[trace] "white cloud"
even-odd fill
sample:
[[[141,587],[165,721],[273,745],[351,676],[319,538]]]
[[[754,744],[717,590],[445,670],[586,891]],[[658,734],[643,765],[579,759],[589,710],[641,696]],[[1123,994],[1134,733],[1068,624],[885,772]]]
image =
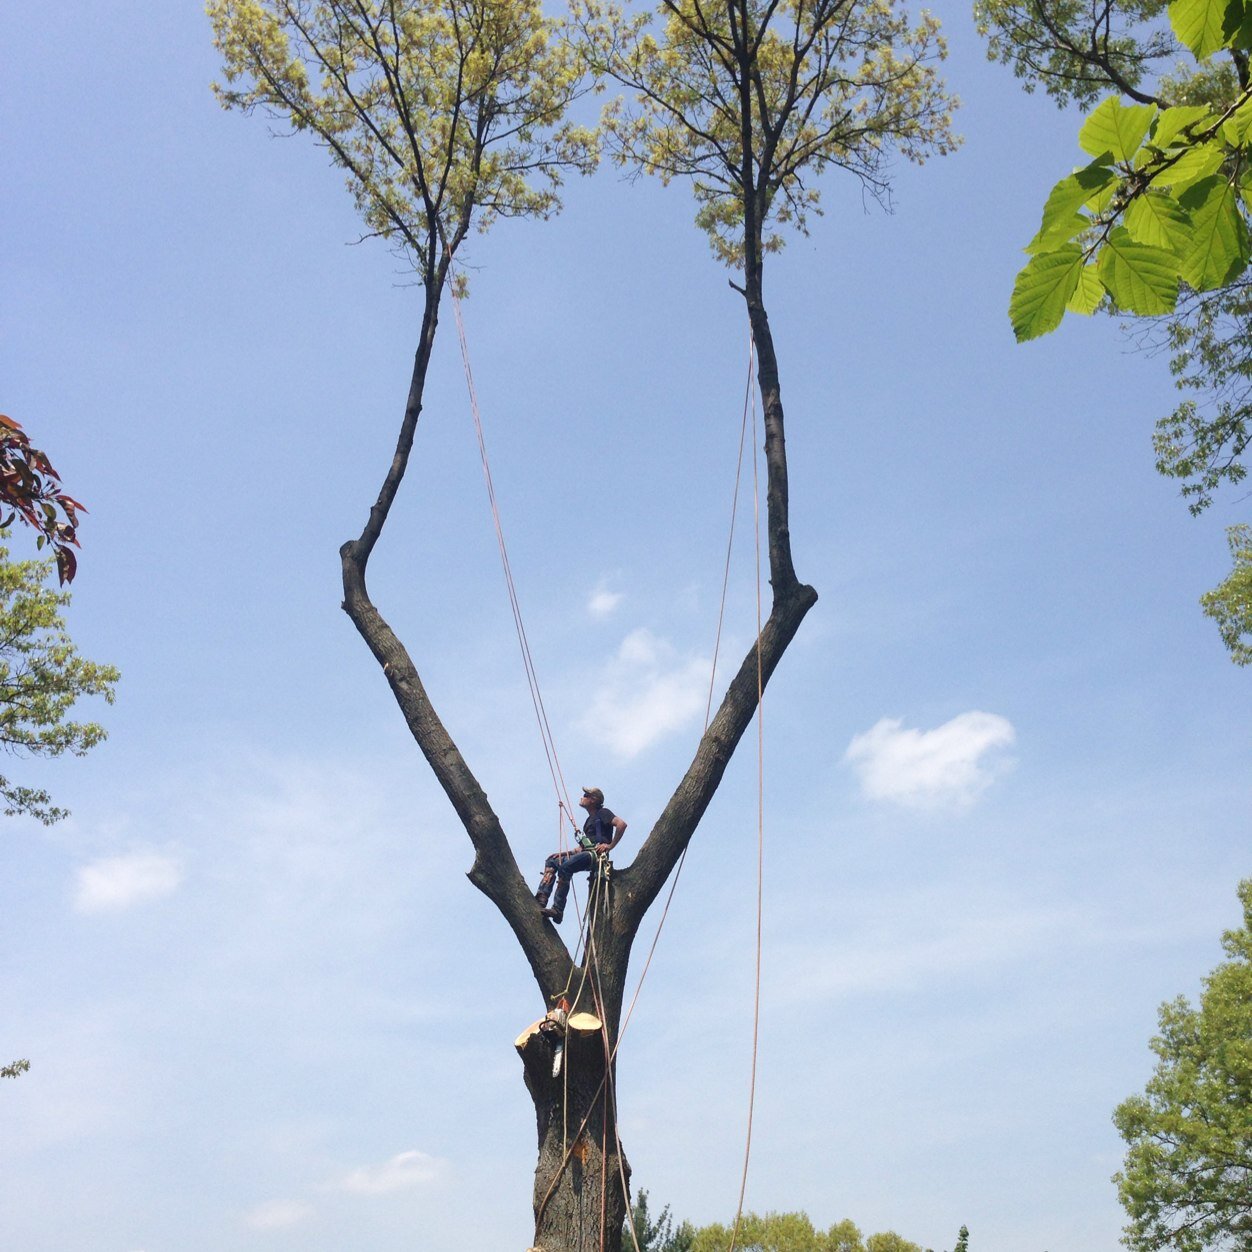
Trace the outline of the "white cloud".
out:
[[[380,1165],[366,1166],[353,1170],[343,1177],[339,1184],[340,1189],[357,1194],[378,1195],[411,1188],[436,1179],[442,1171],[443,1161],[415,1149],[400,1153]]]
[[[245,1213],[243,1220],[245,1225],[256,1230],[276,1230],[296,1225],[312,1216],[314,1212],[311,1206],[299,1201],[289,1200],[275,1200],[257,1206]]]
[[[642,627],[628,634],[596,685],[596,693],[582,722],[585,730],[623,758],[632,758],[664,736],[696,720],[705,709],[710,663],[702,657],[681,658],[671,644]]]
[[[590,616],[596,619],[605,619],[613,613],[622,601],[624,597],[622,593],[610,591],[606,582],[602,580],[588,598],[587,605],[587,611]]]
[[[183,872],[178,860],[168,855],[138,852],[99,859],[77,869],[73,907],[79,912],[92,913],[118,911],[172,894],[182,882]]]
[[[1002,754],[1017,738],[1010,722],[1000,715],[970,710],[929,731],[905,728],[901,719],[885,718],[851,740],[843,759],[857,770],[863,795],[872,800],[887,800],[916,808],[966,807],[973,803],[1011,762]]]

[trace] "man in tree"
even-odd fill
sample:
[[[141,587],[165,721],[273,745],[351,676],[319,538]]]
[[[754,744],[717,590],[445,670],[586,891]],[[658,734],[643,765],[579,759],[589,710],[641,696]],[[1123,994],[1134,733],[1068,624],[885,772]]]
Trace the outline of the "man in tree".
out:
[[[555,852],[546,859],[542,879],[535,896],[546,916],[559,925],[562,920],[573,874],[594,868],[597,857],[607,855],[620,841],[628,824],[604,806],[604,793],[599,787],[584,788],[579,804],[587,813],[577,849]],[[556,884],[556,896],[552,908],[547,907],[554,880]]]

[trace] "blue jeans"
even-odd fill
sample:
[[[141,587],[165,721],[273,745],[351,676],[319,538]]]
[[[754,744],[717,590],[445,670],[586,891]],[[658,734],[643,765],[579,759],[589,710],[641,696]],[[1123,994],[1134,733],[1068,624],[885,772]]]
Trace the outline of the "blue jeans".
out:
[[[546,907],[555,878],[556,890],[553,911],[559,914],[563,913],[570,888],[572,875],[579,872],[593,870],[595,863],[595,854],[582,849],[575,849],[563,852],[556,852],[547,857],[541,882],[536,892],[536,898]]]

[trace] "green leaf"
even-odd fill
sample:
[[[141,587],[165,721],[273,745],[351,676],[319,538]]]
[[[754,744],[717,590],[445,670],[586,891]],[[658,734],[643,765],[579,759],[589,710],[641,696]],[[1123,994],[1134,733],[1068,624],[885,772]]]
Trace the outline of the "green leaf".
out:
[[[1068,245],[1056,251],[1035,256],[1018,274],[1010,302],[1009,312],[1015,336],[1020,343],[1054,330],[1063,317],[1066,305],[1078,284],[1083,258],[1082,250],[1077,245]]]
[[[1226,122],[1222,125],[1222,134],[1226,141],[1233,147],[1242,147],[1247,143],[1252,124],[1252,99],[1245,99]]]
[[[1119,309],[1142,315],[1154,315],[1171,311],[1177,300],[1180,263],[1178,257],[1167,250],[1135,242],[1126,229],[1118,227],[1113,230],[1102,250],[1099,262],[1099,277]]]
[[[1084,208],[1094,215],[1102,214],[1108,207],[1122,186],[1122,179],[1117,179],[1093,194],[1084,204]]]
[[[1098,275],[1096,265],[1086,265],[1080,271],[1078,283],[1066,306],[1067,310],[1084,315],[1092,314],[1105,296],[1105,288]]]
[[[1224,159],[1224,149],[1220,143],[1211,141],[1187,151],[1167,168],[1152,179],[1154,185],[1173,187],[1176,195],[1186,188],[1213,174],[1221,165]]]
[[[1236,48],[1247,49],[1252,48],[1252,5],[1242,5],[1232,2],[1228,9],[1225,30],[1228,45]],[[1242,11],[1238,15],[1239,21],[1235,21],[1236,12],[1242,7]]]
[[[1181,255],[1191,246],[1191,219],[1175,199],[1164,192],[1148,191],[1131,202],[1123,218],[1124,226],[1136,242],[1163,248]]]
[[[1032,254],[1054,251],[1061,245],[1067,243],[1092,225],[1091,219],[1079,213],[1074,213],[1065,218],[1056,220],[1049,226],[1041,230],[1023,250]]]
[[[1239,208],[1238,191],[1224,177],[1215,175],[1193,186],[1179,200],[1190,215],[1193,229],[1191,245],[1184,257],[1181,277],[1197,291],[1213,290],[1228,283],[1247,266],[1249,252],[1247,227]]]
[[[1192,51],[1197,58],[1202,59],[1209,57],[1226,43],[1227,37],[1226,21],[1229,5],[1228,0],[1173,0],[1169,5],[1169,16],[1171,25],[1177,38]],[[1236,0],[1239,5],[1241,17],[1242,4]]]
[[[1151,141],[1155,146],[1164,149],[1170,146],[1186,128],[1194,126],[1203,120],[1212,116],[1212,109],[1206,105],[1169,107],[1158,114]],[[1184,137],[1183,142],[1191,142]]]
[[[1117,96],[1107,97],[1088,117],[1079,132],[1079,143],[1083,150],[1097,157],[1110,152],[1115,161],[1126,162],[1131,160],[1148,131],[1157,111],[1154,105],[1124,105]]]
[[[1068,228],[1074,215],[1092,198],[1100,193],[1102,189],[1114,186],[1120,181],[1116,172],[1097,161],[1070,173],[1060,180],[1050,192],[1044,207],[1040,229],[1035,238],[1035,243],[1051,235],[1054,228],[1060,225]]]

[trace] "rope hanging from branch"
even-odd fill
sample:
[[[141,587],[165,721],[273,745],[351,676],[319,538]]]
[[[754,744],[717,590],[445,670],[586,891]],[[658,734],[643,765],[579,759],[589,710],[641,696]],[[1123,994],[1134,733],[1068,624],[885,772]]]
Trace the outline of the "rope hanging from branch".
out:
[[[703,729],[707,731],[711,715],[733,548],[745,442],[750,413],[754,452],[752,465],[754,508],[757,685],[757,895],[752,1057],[744,1161],[736,1216],[729,1252],[734,1252],[741,1222],[750,1160],[758,1061],[763,908],[764,766],[763,677],[760,644],[762,622],[760,510],[754,370],[755,354],[750,334],[745,399],[716,632]],[[509,602],[535,715],[560,814],[578,831],[525,628],[495,492],[454,270],[449,264],[448,281],[470,406]],[[604,879],[596,872],[586,915],[582,916],[575,896],[580,925],[579,947],[584,951],[583,981],[589,979],[603,1037],[605,1072],[574,1140],[579,1140],[598,1098],[603,1100],[601,1247],[604,1247],[608,1160],[607,1141],[608,1124],[611,1119],[624,1198],[629,1199],[612,1082],[608,1082],[616,1056],[640,996],[688,854],[683,848],[652,943],[615,1041],[610,1040],[597,963],[593,931]],[[566,1151],[536,1215],[536,1232],[553,1191],[573,1152],[566,1128]],[[627,1226],[636,1252],[641,1250],[628,1203]],[[562,845],[565,827],[561,822]]]
[[[570,799],[542,696],[535,666],[525,629],[506,543],[486,446],[480,409],[469,354],[460,299],[453,267],[448,265],[448,282],[475,431],[511,610],[533,706],[559,809],[577,831]]]

